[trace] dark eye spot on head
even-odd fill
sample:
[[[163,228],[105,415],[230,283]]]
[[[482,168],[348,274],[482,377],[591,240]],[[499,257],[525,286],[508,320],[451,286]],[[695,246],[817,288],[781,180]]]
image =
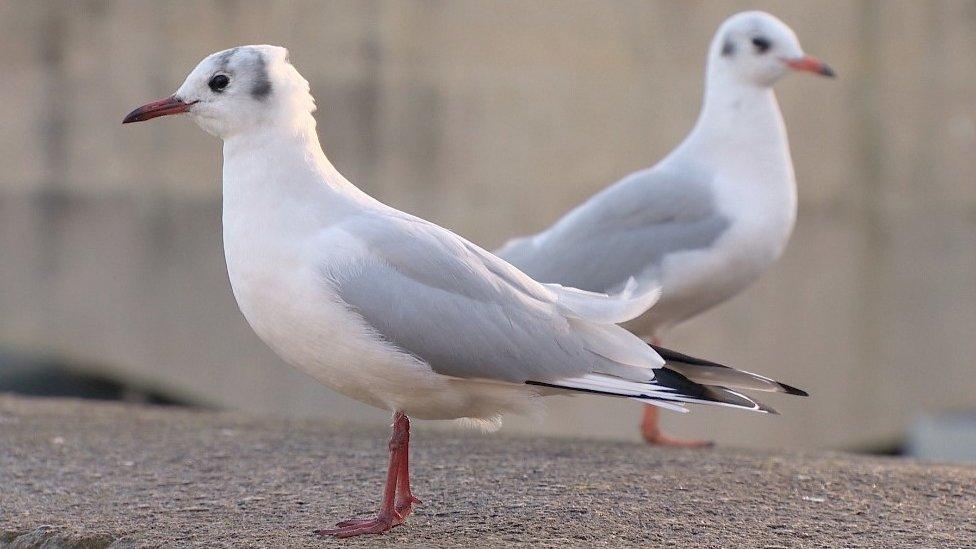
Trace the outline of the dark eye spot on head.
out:
[[[236,47],[225,51],[220,54],[217,59],[217,70],[221,71],[226,70],[230,62],[230,60],[237,53],[240,48]]]
[[[764,37],[758,36],[759,37],[754,37],[751,41],[755,47],[757,52],[761,54],[767,52],[772,46],[771,41]]]
[[[230,81],[229,77],[224,74],[216,74],[209,80],[208,85],[211,90],[217,93],[222,93],[225,88],[229,85]]]
[[[721,51],[721,55],[726,57],[731,56],[735,54],[735,45],[733,41],[729,39],[726,39],[723,44]]]
[[[258,100],[262,100],[268,97],[272,91],[272,87],[267,70],[266,63],[262,54],[258,53],[256,57],[256,65],[254,85],[251,88],[251,96]]]

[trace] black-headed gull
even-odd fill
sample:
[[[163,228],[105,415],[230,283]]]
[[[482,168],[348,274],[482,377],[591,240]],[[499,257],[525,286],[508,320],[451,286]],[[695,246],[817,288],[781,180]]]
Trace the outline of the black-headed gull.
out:
[[[629,284],[613,297],[535,281],[501,259],[441,227],[386,206],[357,189],[332,166],[319,145],[308,83],[289,62],[286,49],[270,46],[244,46],[216,53],[201,61],[173,96],[138,108],[125,118],[125,123],[185,112],[203,129],[223,139],[223,233],[228,274],[239,308],[258,336],[288,362],[336,391],[394,413],[387,481],[379,512],[376,518],[347,521],[321,533],[343,537],[382,532],[403,522],[415,502],[408,478],[409,416],[430,419],[467,419],[494,428],[506,412],[529,412],[539,405],[540,396],[575,391],[628,397],[681,411],[686,403],[706,403],[764,412],[772,410],[733,390],[738,385],[749,388],[776,382],[737,370],[733,382],[722,387],[694,382],[709,379],[712,370],[735,371],[674,353],[665,359],[638,338],[615,324],[638,316],[657,300],[658,288]]]
[[[658,343],[663,331],[728,299],[757,279],[782,253],[792,232],[796,214],[796,186],[785,126],[771,86],[792,69],[833,76],[832,70],[819,60],[804,53],[793,31],[779,19],[760,11],[738,13],[724,22],[715,34],[708,55],[703,106],[694,129],[679,146],[655,166],[630,175],[592,197],[540,233],[510,241],[496,253],[538,281],[551,282],[597,292],[616,292],[632,278],[641,283],[657,282],[663,287],[660,301],[635,324],[636,331]],[[649,443],[682,446],[705,446],[707,442],[678,440],[664,435],[659,428],[657,407],[647,406],[642,424],[642,434]],[[712,383],[723,384],[720,376]]]

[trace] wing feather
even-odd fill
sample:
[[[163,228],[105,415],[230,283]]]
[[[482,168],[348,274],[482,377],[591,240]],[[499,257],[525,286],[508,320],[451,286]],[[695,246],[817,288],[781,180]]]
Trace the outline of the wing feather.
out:
[[[654,297],[622,297],[618,303],[611,297],[540,285],[501,260],[448,231],[405,214],[389,215],[362,214],[342,222],[339,228],[361,242],[361,248],[367,251],[354,268],[322,270],[344,301],[382,337],[429,364],[435,372],[454,377],[492,379],[520,383],[530,379],[547,380],[575,376],[597,371],[643,379],[654,377],[651,369],[664,363],[652,349],[625,330],[609,322],[629,312],[636,302],[651,302]]]
[[[536,280],[561,284],[591,291],[612,293],[618,291],[633,277],[641,285],[657,281],[663,259],[672,253],[707,248],[723,234],[731,224],[717,209],[711,188],[712,174],[694,168],[666,169],[657,167],[632,174],[604,190],[568,213],[547,230],[532,236],[512,240],[499,250],[497,254]]]

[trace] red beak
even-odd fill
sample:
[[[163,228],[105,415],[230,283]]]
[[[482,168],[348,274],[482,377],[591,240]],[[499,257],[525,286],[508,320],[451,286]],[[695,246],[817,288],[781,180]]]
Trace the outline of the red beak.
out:
[[[834,77],[835,73],[828,65],[816,57],[810,56],[805,56],[799,58],[786,61],[786,64],[794,70],[810,72],[829,77]]]
[[[128,114],[123,120],[123,124],[134,122],[139,122],[162,116],[185,113],[194,102],[187,103],[175,96],[170,97],[149,103],[137,108]]]

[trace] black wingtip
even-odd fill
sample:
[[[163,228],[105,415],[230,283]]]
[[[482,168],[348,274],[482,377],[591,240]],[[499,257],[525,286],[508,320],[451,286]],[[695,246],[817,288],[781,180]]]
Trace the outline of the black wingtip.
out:
[[[666,362],[671,362],[684,363],[690,365],[712,367],[726,369],[733,369],[728,366],[718,363],[695,357],[669,349],[654,344],[648,343]],[[810,395],[805,391],[787,384],[766,378],[767,380],[772,382],[782,389],[784,393],[796,396],[807,397]]]
[[[778,381],[779,386],[783,388],[786,393],[791,395],[805,397],[809,397],[809,393],[805,391],[795,387],[779,382]]]
[[[729,366],[695,357],[676,351],[650,343],[647,344],[653,349],[667,362],[681,362],[689,364],[714,367],[723,368],[730,368]]]

